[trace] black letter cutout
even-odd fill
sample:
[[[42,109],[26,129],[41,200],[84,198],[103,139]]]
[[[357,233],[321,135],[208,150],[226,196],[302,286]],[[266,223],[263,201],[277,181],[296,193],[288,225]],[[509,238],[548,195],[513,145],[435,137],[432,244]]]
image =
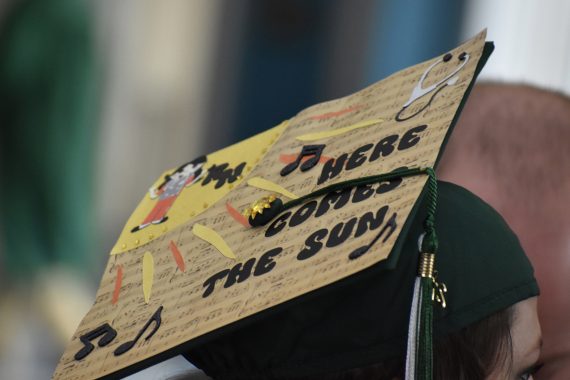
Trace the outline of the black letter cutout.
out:
[[[81,360],[88,356],[93,350],[94,346],[91,341],[101,336],[103,337],[98,341],[98,347],[103,347],[107,345],[113,341],[118,333],[107,323],[105,323],[97,328],[83,335],[79,338],[84,345],[85,346],[74,355],[75,360]]]
[[[163,309],[163,306],[160,306],[157,310],[151,317],[133,340],[126,342],[122,344],[114,351],[114,355],[117,356],[124,354],[132,348],[148,328],[152,322],[155,322],[155,327],[145,339],[148,340],[156,333],[159,328],[161,324],[161,313]]]
[[[220,165],[213,165],[208,169],[208,173],[202,182],[202,186],[206,186],[212,181],[216,181],[215,190],[221,188],[226,182],[231,183],[235,182],[242,173],[246,165],[246,162],[243,162],[233,169],[229,168],[229,163],[224,163]]]
[[[297,157],[295,161],[285,166],[280,172],[281,176],[286,176],[295,170],[299,165],[303,157],[312,157],[308,159],[301,164],[300,170],[304,172],[309,170],[315,166],[319,162],[322,153],[325,147],[324,143],[319,145],[307,145],[303,146],[301,152]]]
[[[203,294],[203,298],[205,298],[209,296],[214,290],[216,282],[223,279],[227,276],[230,271],[229,269],[225,269],[215,274],[209,278],[204,282],[203,287],[206,288]]]

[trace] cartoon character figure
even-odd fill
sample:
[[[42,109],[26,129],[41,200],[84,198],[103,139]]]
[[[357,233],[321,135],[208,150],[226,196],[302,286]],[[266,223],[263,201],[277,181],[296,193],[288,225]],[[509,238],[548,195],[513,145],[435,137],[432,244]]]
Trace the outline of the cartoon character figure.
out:
[[[149,195],[151,199],[159,198],[154,207],[141,224],[133,228],[131,232],[136,232],[152,224],[159,224],[165,222],[168,218],[167,213],[176,200],[183,188],[191,185],[199,180],[203,173],[202,167],[206,161],[206,156],[201,157],[182,165],[171,174],[165,176],[164,180],[157,188],[151,187],[149,190]]]

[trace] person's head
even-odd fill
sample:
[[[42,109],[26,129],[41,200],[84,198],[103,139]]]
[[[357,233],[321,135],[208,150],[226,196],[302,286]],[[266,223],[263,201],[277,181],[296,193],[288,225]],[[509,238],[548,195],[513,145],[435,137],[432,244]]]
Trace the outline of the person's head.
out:
[[[545,367],[536,375],[540,379],[564,380],[570,378],[570,299],[566,291],[570,274],[570,178],[569,174],[570,166],[570,99],[563,95],[527,86],[489,83],[475,86],[449,142],[438,171],[438,177],[464,186],[488,202],[500,212],[521,239],[521,244],[534,265],[542,291],[538,304],[538,312],[544,335],[544,343],[542,361]]]
[[[462,329],[458,332],[440,338],[436,343],[434,352],[435,362],[434,379],[487,380],[528,380],[533,379],[533,374],[540,368],[539,357],[542,343],[541,330],[538,320],[536,304],[537,297],[530,297]]]
[[[391,266],[377,265],[331,285],[218,332],[203,344],[188,352],[187,358],[215,379],[403,379],[411,301],[417,269],[418,237],[422,234],[427,200],[419,201],[413,216],[404,228],[398,243],[392,253]],[[434,306],[434,379],[496,379],[526,380],[530,369],[536,364],[540,345],[540,330],[536,315],[536,297],[538,290],[531,266],[516,237],[498,214],[490,207],[468,191],[453,184],[438,182],[438,204],[435,219],[439,240],[436,263],[438,279],[447,285],[447,308]]]
[[[540,368],[539,359],[542,342],[536,307],[537,297],[532,297],[491,315],[456,332],[439,338],[434,343],[434,379],[485,380],[531,380],[535,371]],[[403,357],[395,357],[373,365],[349,370],[327,375],[309,376],[298,380],[339,380],[382,379],[397,380],[404,379]]]

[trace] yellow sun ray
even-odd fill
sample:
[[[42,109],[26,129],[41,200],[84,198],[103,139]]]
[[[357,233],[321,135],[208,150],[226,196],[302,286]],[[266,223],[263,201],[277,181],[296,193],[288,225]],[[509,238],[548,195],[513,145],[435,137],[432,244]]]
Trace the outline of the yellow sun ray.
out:
[[[154,273],[154,260],[151,252],[148,251],[144,253],[142,267],[142,283],[144,298],[146,303],[149,303],[152,290]]]
[[[215,247],[221,254],[228,258],[235,260],[237,259],[236,255],[234,254],[232,250],[221,236],[217,232],[210,228],[200,224],[196,223],[193,227],[192,231],[195,236],[209,243]]]
[[[381,119],[370,119],[345,127],[333,130],[311,133],[297,136],[296,139],[300,141],[313,141],[333,137],[341,135],[350,132],[350,131],[370,126],[381,123],[385,120]]]
[[[264,179],[260,177],[253,177],[247,181],[247,185],[272,192],[281,194],[291,199],[296,199],[300,197],[277,184],[268,180]]]

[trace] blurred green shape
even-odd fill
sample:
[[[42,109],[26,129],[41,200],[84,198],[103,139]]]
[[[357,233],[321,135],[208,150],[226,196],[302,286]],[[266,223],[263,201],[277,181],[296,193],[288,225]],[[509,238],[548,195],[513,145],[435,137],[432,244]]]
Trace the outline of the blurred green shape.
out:
[[[90,9],[88,2],[73,0],[31,0],[14,2],[0,30],[0,226],[1,230],[0,275],[4,281],[28,281],[46,266],[62,265],[83,273],[91,273],[92,251],[94,239],[94,149],[96,144],[98,108],[97,74]]]

